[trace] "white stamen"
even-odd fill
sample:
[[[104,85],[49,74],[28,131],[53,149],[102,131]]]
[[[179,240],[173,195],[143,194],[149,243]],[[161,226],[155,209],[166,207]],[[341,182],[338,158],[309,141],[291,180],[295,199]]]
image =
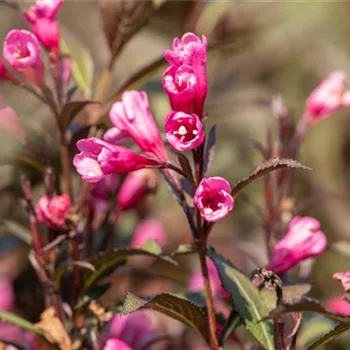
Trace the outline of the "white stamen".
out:
[[[205,215],[209,215],[213,213],[213,210],[211,208],[206,207],[203,211]]]
[[[185,126],[182,125],[178,130],[179,135],[180,135],[182,136],[187,134],[187,130]]]
[[[194,130],[192,131],[193,135],[197,135],[198,133],[198,131],[196,130]]]

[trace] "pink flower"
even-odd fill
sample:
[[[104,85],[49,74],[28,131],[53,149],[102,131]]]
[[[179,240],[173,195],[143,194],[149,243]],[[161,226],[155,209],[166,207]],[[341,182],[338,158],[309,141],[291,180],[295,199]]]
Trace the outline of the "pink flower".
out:
[[[9,134],[22,144],[25,144],[26,140],[25,132],[22,126],[21,126],[19,118],[17,114],[12,107],[8,106],[7,107],[1,108],[0,111],[0,129],[3,130]]]
[[[223,178],[219,177],[212,177],[208,178],[203,178],[198,187],[196,191],[193,199],[194,205],[198,208],[203,219],[207,221],[213,222],[217,222],[223,218],[233,209],[234,205],[234,200],[231,195],[231,187],[228,181]]]
[[[110,119],[112,123],[124,136],[128,135],[133,138],[139,147],[145,154],[162,162],[168,162],[168,157],[158,127],[150,110],[148,98],[146,93],[142,91],[128,91],[123,93],[122,98],[122,102],[118,102],[113,105],[110,111]]]
[[[165,246],[167,238],[165,230],[162,224],[158,220],[154,219],[143,219],[138,225],[133,236],[131,243],[131,248],[139,248],[149,240],[151,239],[156,241],[161,246]]]
[[[48,49],[52,51],[57,55],[59,51],[59,44],[60,40],[59,25],[56,17],[59,10],[63,3],[63,0],[37,0],[35,4],[29,10],[24,12],[24,17],[30,26],[33,32],[38,38],[41,43]]]
[[[35,35],[28,31],[24,30],[12,30],[6,36],[3,48],[3,55],[5,59],[11,67],[13,69],[23,75],[30,84],[41,87],[44,83],[44,66],[38,41]]]
[[[125,316],[115,315],[108,325],[107,334],[103,337],[106,339],[116,338],[122,341],[128,345],[132,349],[138,349],[143,347],[147,343],[158,337],[157,326],[157,320],[151,310],[142,310],[129,314]]]
[[[142,169],[128,174],[121,187],[117,197],[117,201],[118,205],[122,210],[126,210],[130,209],[135,208],[146,195],[154,192],[158,184],[158,180],[156,175],[153,170],[147,169]]]
[[[119,145],[131,137],[130,136],[129,133],[123,130],[121,130],[115,127],[111,127],[113,128],[108,129],[103,136],[103,140],[110,143]]]
[[[11,281],[7,279],[1,279],[0,282],[0,310],[3,311],[10,311],[13,309],[15,302],[15,297],[13,288],[12,281]]]
[[[42,196],[36,206],[36,213],[39,221],[43,222],[53,229],[58,229],[64,226],[67,216],[71,206],[70,198],[67,194],[63,194],[50,198],[47,196]]]
[[[350,291],[350,270],[346,272],[338,272],[334,274],[333,273],[333,278],[341,283],[343,287],[345,292],[346,292]]]
[[[315,219],[311,217],[305,217],[295,216],[288,225],[288,230],[285,236],[275,245],[269,262],[266,268],[278,274],[284,273],[302,261],[309,258],[318,256],[326,249],[327,241],[325,234],[320,230],[320,223]]]
[[[330,311],[335,312],[342,315],[346,316],[350,316],[350,303],[345,300],[341,297],[336,297],[326,302],[326,306]]]
[[[230,298],[230,296],[228,292],[224,290],[215,265],[210,258],[206,258],[206,260],[210,281],[212,291],[214,296],[218,296],[226,300]],[[190,277],[189,286],[189,291],[194,292],[202,292],[204,288],[203,277],[201,271],[197,271]]]
[[[335,71],[325,78],[317,88],[311,93],[306,102],[306,113],[305,117],[308,124],[313,124],[329,116],[329,114],[335,112],[341,108],[350,106],[350,91],[346,83],[346,74],[342,71]]]
[[[189,114],[182,112],[171,112],[167,117],[165,124],[166,137],[170,144],[175,150],[180,151],[184,151],[193,149],[199,147],[204,141],[204,136],[205,136],[202,123],[198,116],[194,114]]]
[[[105,346],[104,344],[103,350],[132,350],[125,342],[120,340],[116,338],[111,338],[107,340]]]
[[[185,33],[180,40],[178,37],[173,40],[173,50],[165,50],[164,55],[167,61],[172,65],[176,65],[178,66],[184,64],[192,65],[200,64],[205,65],[207,60],[207,39],[203,34],[202,38],[202,42],[195,34],[191,33]]]
[[[89,182],[97,182],[107,175],[114,173],[126,173],[147,167],[160,167],[163,165],[155,160],[139,155],[124,147],[110,144],[95,137],[87,139],[82,139],[77,142],[77,147],[82,152],[74,156],[73,163],[76,168],[77,172],[81,175],[83,180]]]

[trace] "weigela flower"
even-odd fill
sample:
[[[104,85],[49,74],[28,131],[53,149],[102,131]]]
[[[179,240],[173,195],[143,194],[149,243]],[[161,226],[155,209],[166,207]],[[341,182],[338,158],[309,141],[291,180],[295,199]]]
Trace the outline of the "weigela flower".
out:
[[[128,174],[123,183],[118,193],[117,200],[117,204],[122,210],[126,210],[134,208],[144,199],[146,195],[150,193],[154,193],[158,185],[158,180],[157,176],[153,170],[149,169],[142,169]]]
[[[12,281],[8,279],[1,279],[0,282],[0,310],[5,311],[10,311],[13,309],[15,302],[15,298],[14,291],[12,283]]]
[[[198,208],[201,215],[204,220],[211,222],[217,222],[223,218],[233,209],[234,205],[234,200],[231,195],[231,187],[228,181],[221,177],[211,177],[202,179],[196,191],[193,199],[194,205]]]
[[[278,274],[284,273],[295,266],[300,262],[306,259],[319,256],[326,249],[327,241],[325,234],[321,231],[320,224],[317,220],[311,217],[305,217],[295,216],[288,225],[288,230],[285,236],[274,246],[269,263],[266,268]]]
[[[156,241],[160,246],[165,246],[167,238],[166,232],[163,226],[158,220],[149,218],[141,221],[138,225],[134,233],[130,246],[133,248],[139,248],[149,240],[151,239]]]
[[[57,19],[57,14],[63,3],[63,0],[37,0],[35,4],[27,11],[24,12],[24,17],[30,26],[33,32],[37,37],[42,44],[48,49],[52,51],[57,55],[59,51],[60,36],[59,29],[59,25]]]
[[[109,114],[111,122],[124,136],[128,135],[133,138],[136,143],[139,147],[146,155],[165,163],[168,162],[168,156],[163,143],[158,127],[150,110],[147,94],[143,91],[127,91],[123,93],[121,102],[114,103]]]
[[[116,338],[111,338],[107,340],[105,346],[104,344],[103,350],[134,350],[128,346],[125,342]]]
[[[338,272],[334,274],[333,273],[333,278],[341,283],[343,287],[345,292],[349,292],[350,290],[350,270],[346,272]]]
[[[317,88],[311,93],[306,102],[306,109],[305,116],[307,124],[313,124],[327,117],[332,113],[342,108],[350,106],[350,90],[346,82],[346,74],[342,71],[335,71],[325,78]]]
[[[230,296],[228,292],[224,290],[215,265],[210,258],[206,258],[206,260],[211,288],[214,296],[218,296],[226,300],[230,298]],[[198,272],[194,272],[190,278],[189,285],[189,291],[194,292],[202,292],[204,289],[203,276],[201,271],[196,271]]]
[[[199,147],[204,141],[204,133],[203,126],[200,119],[197,115],[193,114],[189,114],[182,112],[172,112],[166,117],[165,125],[166,137],[169,143],[175,150],[180,151],[184,151],[193,149]]]
[[[36,206],[36,213],[38,220],[44,222],[48,226],[53,229],[58,229],[64,226],[68,213],[71,207],[70,197],[66,194],[63,194],[50,198],[46,196],[41,197]]]
[[[44,83],[44,66],[38,41],[35,35],[28,31],[24,30],[12,30],[6,36],[3,48],[3,55],[5,59],[11,67],[14,70],[22,74],[30,84],[41,87]]]
[[[77,172],[81,175],[83,180],[89,182],[97,182],[107,175],[114,173],[126,173],[148,167],[159,167],[163,165],[155,160],[147,158],[133,152],[127,148],[110,144],[95,137],[87,139],[82,139],[77,142],[77,146],[80,152],[73,158],[73,163],[76,168]]]
[[[103,136],[103,140],[109,143],[118,145],[119,144],[123,143],[125,141],[130,138],[130,136],[128,132],[121,130],[115,127],[111,127],[113,128],[110,128],[105,132]]]
[[[326,307],[331,311],[346,316],[350,316],[350,303],[345,300],[341,297],[336,297],[332,299],[327,301],[326,303]]]

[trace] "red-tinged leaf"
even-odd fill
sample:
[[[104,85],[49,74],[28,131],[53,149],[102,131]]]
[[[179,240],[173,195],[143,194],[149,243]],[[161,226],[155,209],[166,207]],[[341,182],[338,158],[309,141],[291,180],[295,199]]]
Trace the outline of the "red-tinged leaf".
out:
[[[203,174],[207,174],[206,173],[209,169],[213,161],[215,153],[216,135],[216,127],[214,124],[210,130],[208,136],[204,154]]]
[[[307,167],[292,159],[281,159],[276,158],[269,160],[262,163],[245,178],[237,183],[232,190],[231,195],[236,197],[238,193],[252,182],[257,179],[273,171],[284,168],[297,169],[311,170],[311,168]]]

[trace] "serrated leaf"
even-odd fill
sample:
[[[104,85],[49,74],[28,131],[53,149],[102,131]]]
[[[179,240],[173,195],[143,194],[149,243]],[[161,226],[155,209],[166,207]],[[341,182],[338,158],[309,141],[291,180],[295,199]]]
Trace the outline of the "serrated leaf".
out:
[[[76,101],[70,102],[65,105],[62,110],[59,118],[61,126],[65,130],[78,114],[81,110],[82,111],[85,106],[89,104],[95,104],[99,102],[97,102],[85,100],[83,101]]]
[[[289,313],[298,312],[307,312],[320,314],[324,316],[329,319],[342,323],[350,323],[350,317],[343,316],[329,311],[325,309],[319,301],[308,297],[304,297],[296,303],[292,304],[286,304],[286,303],[270,312],[270,317],[273,318],[279,317],[281,315]]]
[[[333,339],[337,337],[350,329],[350,325],[348,324],[339,324],[328,333],[324,335],[321,339],[318,340],[307,348],[307,350],[315,350],[324,345]]]
[[[272,171],[284,168],[299,169],[311,170],[311,168],[307,167],[292,159],[280,159],[276,158],[264,162],[258,166],[244,179],[240,181],[236,184],[232,190],[231,195],[235,196],[244,188],[252,182],[257,179],[271,172]]]
[[[211,128],[208,135],[208,139],[206,145],[204,155],[203,174],[205,175],[206,173],[209,169],[211,165],[214,158],[215,153],[216,135],[216,127],[215,125],[211,127]]]
[[[220,255],[212,248],[210,248],[207,254],[216,266],[218,272],[224,288],[230,293],[235,309],[240,316],[245,326],[260,343],[270,350],[274,350],[273,327],[272,321],[264,322],[258,322],[263,318],[268,315],[268,308],[262,299],[258,290],[244,274],[237,269],[227,260]]]
[[[130,293],[128,293],[122,309],[122,314],[125,315],[141,309],[150,309],[155,310],[183,323],[184,324],[200,333],[205,340],[209,342],[206,317],[203,311],[195,304],[189,301],[170,294],[160,294],[148,300],[144,300]]]

